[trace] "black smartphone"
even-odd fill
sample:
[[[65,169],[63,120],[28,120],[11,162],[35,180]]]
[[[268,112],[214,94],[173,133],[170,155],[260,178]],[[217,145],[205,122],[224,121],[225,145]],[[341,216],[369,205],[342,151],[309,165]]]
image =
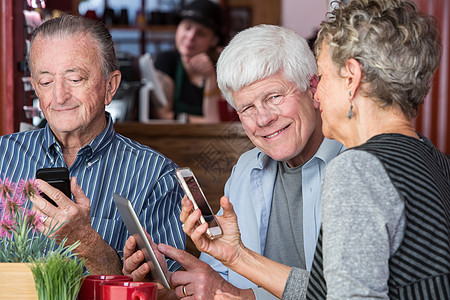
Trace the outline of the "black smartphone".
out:
[[[202,214],[200,218],[200,223],[208,223],[208,228],[206,234],[210,239],[214,239],[220,237],[222,234],[222,230],[202,190],[199,185],[197,180],[190,168],[181,168],[176,170],[176,174],[179,182],[187,196],[191,200],[193,204],[195,209],[200,208]]]
[[[42,168],[37,170],[36,175],[36,179],[41,179],[47,182],[54,187],[60,190],[70,199],[71,199],[69,171],[66,167],[62,167],[55,168]],[[57,207],[58,205],[51,199],[43,193],[42,196],[44,198],[48,201],[53,205]]]

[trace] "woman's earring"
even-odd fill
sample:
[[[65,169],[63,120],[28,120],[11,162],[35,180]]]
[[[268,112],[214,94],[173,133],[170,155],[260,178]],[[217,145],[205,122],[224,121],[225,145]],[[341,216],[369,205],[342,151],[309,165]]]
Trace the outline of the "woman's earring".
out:
[[[347,117],[349,121],[353,116],[353,112],[352,110],[353,108],[352,103],[351,103],[349,111],[347,113]]]
[[[348,120],[350,120],[353,116],[353,107],[351,99],[350,99],[352,95],[352,93],[350,90],[349,95],[349,101],[351,105],[350,104],[349,112],[348,110],[346,117],[347,115]]]

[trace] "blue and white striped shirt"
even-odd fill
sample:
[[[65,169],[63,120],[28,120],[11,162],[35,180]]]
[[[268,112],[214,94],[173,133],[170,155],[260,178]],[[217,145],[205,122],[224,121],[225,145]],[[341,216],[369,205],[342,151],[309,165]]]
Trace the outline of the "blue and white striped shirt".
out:
[[[113,248],[122,256],[125,243],[128,237],[128,232],[112,199],[112,194],[116,193],[130,199],[142,225],[156,243],[165,243],[180,249],[185,249],[185,237],[179,218],[183,193],[174,173],[176,166],[172,161],[149,147],[140,144],[116,133],[110,115],[106,113],[107,125],[103,132],[87,145],[80,149],[73,164],[69,169],[71,177],[76,177],[78,183],[91,202],[91,225],[103,238]],[[35,178],[36,169],[47,167],[68,167],[63,159],[62,150],[47,123],[46,128],[7,135],[0,137],[0,177],[7,178],[17,183],[22,179]],[[168,259],[168,266],[170,271],[176,270],[180,267],[178,263]]]

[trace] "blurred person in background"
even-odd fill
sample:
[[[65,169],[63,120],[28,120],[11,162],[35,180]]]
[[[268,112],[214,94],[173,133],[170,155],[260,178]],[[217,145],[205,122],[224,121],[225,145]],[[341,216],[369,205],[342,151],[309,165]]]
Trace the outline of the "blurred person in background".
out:
[[[180,13],[181,20],[176,30],[175,39],[175,50],[160,53],[156,58],[155,63],[159,79],[169,102],[166,106],[153,108],[158,119],[182,119],[187,117],[189,122],[197,122],[208,123],[220,121],[219,108],[219,102],[221,98],[221,94],[217,85],[215,65],[223,44],[223,23],[224,18],[222,8],[217,4],[208,0],[195,0],[186,6]]]

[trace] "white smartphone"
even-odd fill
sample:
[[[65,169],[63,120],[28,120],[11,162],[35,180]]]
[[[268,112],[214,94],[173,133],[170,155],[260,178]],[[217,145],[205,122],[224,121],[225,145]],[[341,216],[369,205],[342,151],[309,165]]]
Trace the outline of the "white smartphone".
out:
[[[183,189],[187,196],[192,202],[195,209],[199,208],[201,211],[200,223],[208,223],[208,228],[206,232],[207,238],[214,239],[220,237],[222,234],[222,230],[202,190],[199,185],[197,180],[190,168],[178,168],[176,172],[177,177]]]
[[[149,265],[151,270],[151,274],[154,280],[156,280],[164,286],[165,288],[170,290],[170,285],[161,267],[146,235],[132,206],[129,200],[115,193],[113,195],[113,199],[124,222],[130,234],[135,237],[138,248],[143,252],[145,260]]]

